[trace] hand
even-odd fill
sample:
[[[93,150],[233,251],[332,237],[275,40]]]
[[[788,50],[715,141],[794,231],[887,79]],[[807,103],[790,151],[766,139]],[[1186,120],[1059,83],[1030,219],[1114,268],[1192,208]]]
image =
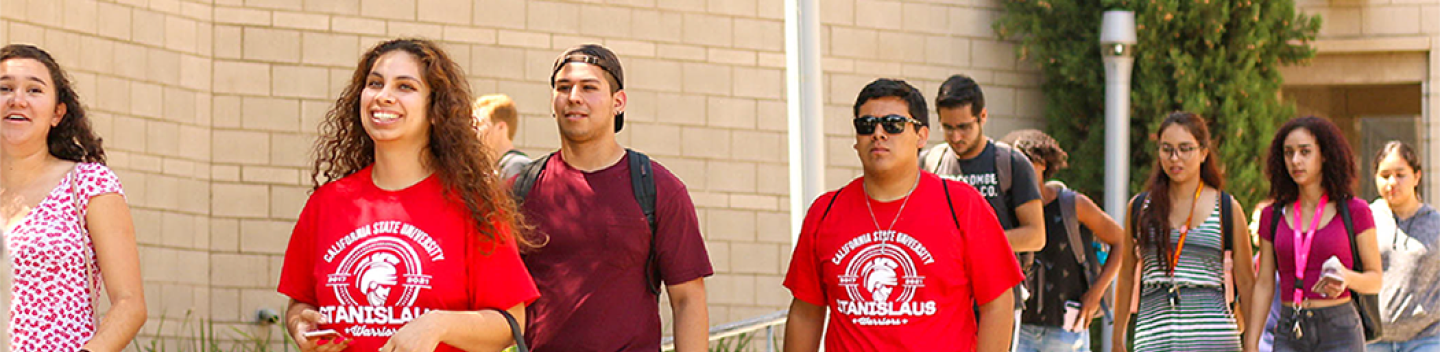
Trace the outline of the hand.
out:
[[[427,352],[434,351],[441,341],[446,325],[442,321],[444,317],[436,311],[426,313],[402,326],[378,351],[383,352]]]
[[[304,309],[297,318],[289,322],[291,337],[296,343],[297,347],[304,352],[338,352],[347,348],[352,339],[343,336],[330,339],[320,337],[308,338],[303,335],[307,332],[317,330],[320,324],[327,323],[321,313],[313,309]]]
[[[1075,332],[1086,331],[1095,317],[1099,314],[1104,314],[1099,311],[1101,305],[1101,301],[1104,297],[1106,287],[1096,287],[1086,292],[1082,297],[1082,305],[1079,311],[1078,319],[1075,322],[1076,326],[1070,327],[1066,327],[1067,330]]]
[[[1335,298],[1340,296],[1348,286],[1346,282],[1344,274],[1340,272],[1327,273],[1322,276],[1312,288],[1312,291],[1316,292],[1327,298]]]

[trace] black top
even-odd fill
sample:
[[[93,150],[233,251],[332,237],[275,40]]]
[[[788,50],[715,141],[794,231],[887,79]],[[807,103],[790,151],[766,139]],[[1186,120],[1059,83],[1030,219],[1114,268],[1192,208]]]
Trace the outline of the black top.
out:
[[[1042,250],[1036,253],[1036,264],[1027,275],[1027,282],[1033,281],[1035,286],[1031,296],[1025,303],[1026,308],[1022,315],[1022,323],[1055,327],[1063,327],[1065,310],[1064,302],[1068,300],[1079,302],[1090,286],[1082,266],[1077,262],[1071,249],[1065,226],[1061,216],[1060,202],[1056,199],[1044,205],[1044,214],[1047,244]],[[1089,231],[1082,226],[1080,231]]]

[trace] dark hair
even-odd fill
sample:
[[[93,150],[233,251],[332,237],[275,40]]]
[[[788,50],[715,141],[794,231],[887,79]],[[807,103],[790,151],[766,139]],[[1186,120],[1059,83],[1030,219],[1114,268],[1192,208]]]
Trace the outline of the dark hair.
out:
[[[1046,165],[1046,169],[1042,175],[1042,179],[1051,179],[1055,173],[1064,168],[1068,167],[1068,155],[1052,137],[1039,130],[1033,129],[1022,129],[1007,134],[1001,141],[1025,153],[1032,162],[1038,161]]]
[[[105,164],[106,156],[102,146],[102,139],[95,135],[88,118],[68,75],[51,55],[42,49],[31,45],[21,44],[13,44],[0,48],[0,62],[16,59],[32,59],[41,63],[49,72],[57,93],[57,103],[65,105],[66,111],[57,125],[49,130],[47,137],[48,152],[57,158],[70,161]]]
[[[1386,157],[1397,152],[1413,171],[1418,172],[1422,172],[1422,166],[1419,158],[1414,149],[1406,143],[1397,140],[1393,140],[1386,143],[1376,154],[1373,167],[1374,171],[1378,173],[1380,163]]]
[[[900,98],[907,103],[910,116],[921,123],[916,127],[917,131],[921,126],[929,128],[928,111],[923,95],[920,91],[903,80],[880,78],[866,85],[860,92],[853,107],[853,117],[859,117],[861,106],[869,100],[886,97],[895,97]]]
[[[550,78],[550,86],[554,88],[556,74],[567,64],[573,62],[580,62],[593,65],[601,69],[605,74],[605,78],[610,86],[611,95],[624,89],[624,77],[623,66],[615,53],[607,48],[597,44],[584,44],[569,49],[564,52],[555,60]],[[614,132],[620,132],[624,124],[624,111],[616,113]]]
[[[313,166],[312,177],[316,187],[351,175],[375,163],[375,143],[364,130],[359,112],[361,95],[367,78],[376,61],[383,55],[393,51],[403,51],[414,56],[420,67],[424,81],[432,89],[428,97],[427,119],[432,124],[428,144],[422,155],[422,163],[433,168],[443,187],[446,198],[465,203],[476,231],[493,242],[505,242],[502,231],[508,228],[521,248],[530,248],[534,245],[521,234],[520,215],[515,204],[506,191],[503,181],[495,173],[495,163],[486,146],[475,137],[472,123],[470,89],[461,69],[437,44],[423,39],[396,39],[377,44],[362,56],[349,83],[323,121],[315,149],[316,159]]]
[[[981,112],[985,107],[985,101],[983,93],[979,85],[971,78],[967,76],[958,74],[950,77],[944,82],[940,86],[936,100],[937,109],[946,108],[944,109],[959,107],[965,105],[970,104],[971,114],[978,118]]]
[[[1138,217],[1138,228],[1135,233],[1140,246],[1153,246],[1163,258],[1168,258],[1173,249],[1169,247],[1171,227],[1169,219],[1173,206],[1170,201],[1171,180],[1161,165],[1161,158],[1166,157],[1157,153],[1146,188],[1149,198],[1134,201],[1147,202],[1141,214],[1130,214]],[[1200,181],[1216,189],[1223,189],[1225,181],[1223,171],[1217,161],[1206,119],[1195,113],[1178,111],[1168,114],[1156,130],[1155,135],[1157,139],[1170,126],[1182,127],[1196,139],[1199,147],[1212,151],[1202,163],[1199,172]]]
[[[1353,196],[1353,189],[1357,184],[1356,167],[1352,150],[1339,128],[1327,119],[1311,116],[1292,119],[1285,123],[1274,135],[1268,152],[1265,170],[1270,182],[1270,198],[1274,199],[1276,204],[1285,204],[1296,201],[1299,195],[1299,187],[1290,175],[1287,168],[1284,151],[1284,142],[1287,136],[1298,129],[1303,129],[1314,135],[1322,158],[1321,176],[1322,186],[1326,194],[1333,200],[1347,200]]]

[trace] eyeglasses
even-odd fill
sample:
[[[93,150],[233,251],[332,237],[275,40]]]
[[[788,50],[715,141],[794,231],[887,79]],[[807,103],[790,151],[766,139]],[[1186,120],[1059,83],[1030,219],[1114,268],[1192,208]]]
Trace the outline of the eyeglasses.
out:
[[[1163,158],[1168,157],[1178,157],[1181,159],[1188,159],[1194,155],[1196,151],[1204,148],[1189,144],[1183,144],[1177,147],[1166,144],[1161,144],[1159,147],[1159,156]]]
[[[855,118],[853,121],[857,134],[862,135],[870,135],[875,132],[877,124],[882,125],[886,133],[891,134],[898,134],[904,132],[907,123],[919,125],[922,123],[913,118],[896,114],[891,114],[879,117],[868,115]]]

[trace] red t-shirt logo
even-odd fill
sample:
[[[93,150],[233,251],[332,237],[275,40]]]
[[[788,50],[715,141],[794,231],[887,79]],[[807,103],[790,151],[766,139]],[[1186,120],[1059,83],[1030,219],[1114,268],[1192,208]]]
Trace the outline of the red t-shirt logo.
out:
[[[849,299],[837,299],[837,308],[841,313],[857,317],[853,322],[858,325],[904,325],[910,322],[908,318],[934,315],[938,309],[934,300],[916,300],[916,291],[923,288],[925,277],[918,274],[917,261],[922,265],[932,264],[934,259],[924,245],[909,235],[893,231],[882,230],[856,237],[841,247],[832,259],[833,264],[844,267],[844,272],[839,277],[839,286],[843,287]]]
[[[348,325],[355,324],[346,332],[360,336],[389,336],[398,327],[429,310],[413,307],[422,290],[429,290],[432,276],[424,272],[424,263],[444,260],[444,254],[427,233],[409,224],[397,221],[380,221],[359,228],[334,242],[323,259],[328,263],[335,263],[334,272],[328,275],[326,286],[332,289],[339,306],[320,306],[322,312],[335,324]]]

